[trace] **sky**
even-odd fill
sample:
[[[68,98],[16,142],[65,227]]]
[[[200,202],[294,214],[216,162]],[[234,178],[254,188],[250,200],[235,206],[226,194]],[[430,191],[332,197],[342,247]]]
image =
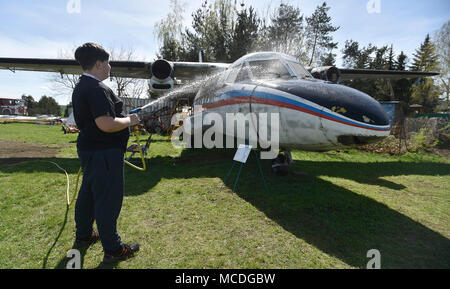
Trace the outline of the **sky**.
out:
[[[155,59],[160,45],[154,33],[154,26],[170,12],[170,1],[130,0],[125,1],[113,0],[24,0],[20,1],[8,0],[0,0],[0,57],[55,58],[70,51],[85,42],[96,42],[108,49],[115,48],[134,49],[137,61],[151,61]],[[328,0],[329,14],[332,18],[332,25],[341,27],[332,36],[339,44],[338,49],[334,51],[338,56],[337,67],[342,64],[340,55],[346,40],[352,39],[359,42],[362,47],[371,43],[377,46],[392,45],[397,55],[403,50],[410,58],[428,33],[432,34],[450,19],[450,0]],[[53,96],[59,104],[69,104],[71,97],[70,92],[63,94],[57,91],[51,81],[49,73],[0,70],[0,97],[20,98],[22,94],[32,95],[37,101],[42,95]],[[237,0],[238,5],[243,2],[246,7],[253,6],[261,18],[268,18],[273,10],[280,4],[281,0]],[[310,16],[318,5],[322,4],[324,0],[285,0],[281,2],[298,7],[305,16]],[[184,26],[190,26],[192,12],[201,7],[203,0],[177,0],[184,8],[183,20]]]

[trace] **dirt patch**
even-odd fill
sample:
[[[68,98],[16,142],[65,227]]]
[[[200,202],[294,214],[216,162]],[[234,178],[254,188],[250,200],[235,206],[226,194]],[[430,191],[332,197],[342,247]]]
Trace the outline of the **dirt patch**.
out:
[[[4,140],[0,140],[0,164],[8,164],[15,163],[32,160],[33,159],[52,158],[56,156],[59,151],[64,146],[60,145],[56,145],[39,143],[29,143],[13,141]]]

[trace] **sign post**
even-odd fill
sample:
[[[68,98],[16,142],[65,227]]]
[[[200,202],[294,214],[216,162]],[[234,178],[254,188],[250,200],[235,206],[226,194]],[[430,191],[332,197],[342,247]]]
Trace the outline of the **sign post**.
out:
[[[232,172],[235,165],[235,164],[240,163],[239,171],[238,172],[234,185],[233,189],[233,193],[235,192],[236,188],[243,166],[247,161],[252,149],[252,145],[246,145],[240,144],[233,159],[233,163],[224,181],[224,185],[225,185]],[[255,156],[256,157],[260,173],[261,176],[263,180],[265,188],[268,189],[265,179],[263,175],[262,168],[257,154],[255,150],[254,152]]]

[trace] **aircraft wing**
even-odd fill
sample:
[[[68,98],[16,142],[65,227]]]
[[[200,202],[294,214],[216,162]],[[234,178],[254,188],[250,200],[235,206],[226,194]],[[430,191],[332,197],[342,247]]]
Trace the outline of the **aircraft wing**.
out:
[[[14,71],[18,70],[29,71],[55,72],[63,74],[82,74],[81,68],[77,61],[73,59],[49,59],[27,58],[0,58],[0,69],[4,69]],[[200,78],[204,75],[224,70],[230,65],[228,64],[219,63],[177,62],[170,62],[174,71],[174,77],[181,80],[191,80]],[[110,61],[111,69],[111,76],[130,78],[135,78],[148,79],[152,76],[150,74],[152,62],[128,61]]]
[[[221,63],[196,62],[195,62],[171,62],[173,66],[174,70],[174,77],[181,80],[189,80],[198,79],[199,77],[215,73],[226,70],[231,64]]]
[[[437,72],[421,72],[405,71],[383,70],[356,69],[351,69],[339,68],[341,75],[341,80],[364,79],[391,79],[412,78],[427,77],[436,76],[440,74]]]

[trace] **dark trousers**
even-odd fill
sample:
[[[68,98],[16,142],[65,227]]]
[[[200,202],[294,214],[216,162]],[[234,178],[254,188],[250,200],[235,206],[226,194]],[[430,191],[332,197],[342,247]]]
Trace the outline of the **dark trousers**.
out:
[[[103,150],[78,150],[78,156],[81,161],[83,176],[82,184],[79,191],[75,208],[76,238],[82,239],[91,237],[94,219],[96,222],[104,252],[111,255],[120,249],[122,242],[116,228],[117,222],[122,206],[124,187],[124,152],[120,149],[105,149]]]

